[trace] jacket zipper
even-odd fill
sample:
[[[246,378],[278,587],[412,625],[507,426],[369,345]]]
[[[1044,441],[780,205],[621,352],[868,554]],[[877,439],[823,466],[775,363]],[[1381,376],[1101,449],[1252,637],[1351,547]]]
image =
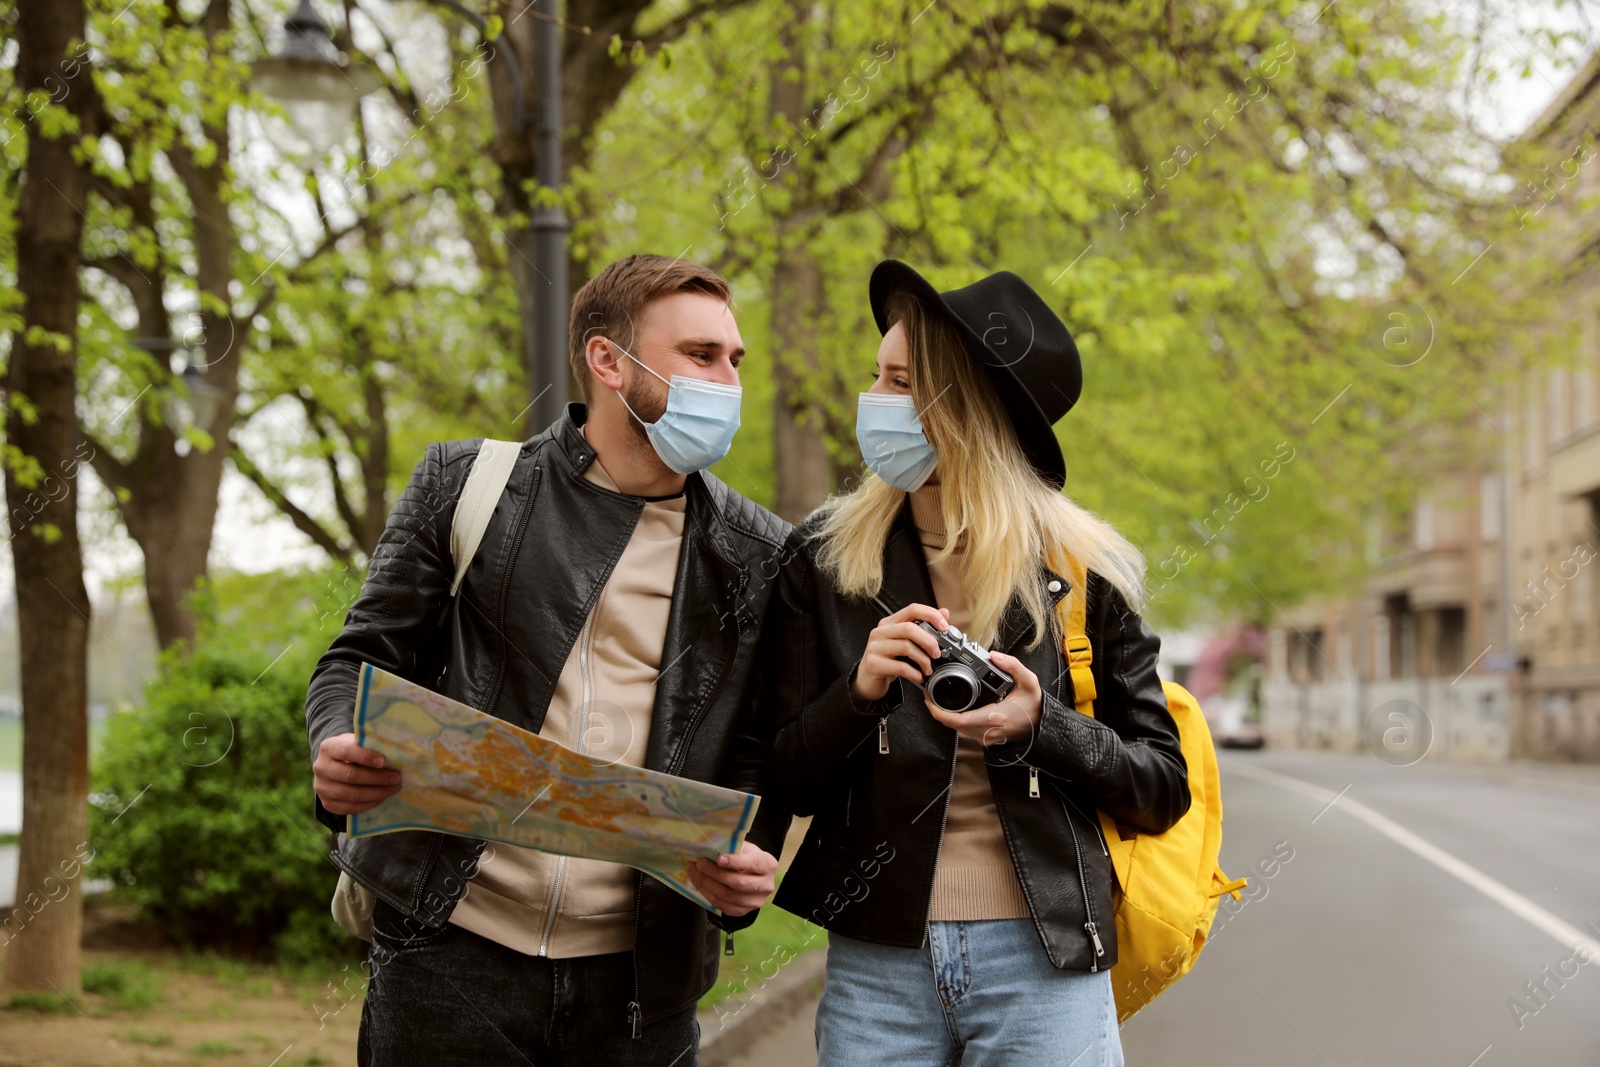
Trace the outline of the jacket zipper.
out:
[[[957,735],[952,751],[949,779],[944,795],[944,803],[941,818],[941,827],[936,845],[935,860],[929,878],[927,892],[928,905],[924,923],[922,946],[926,946],[928,942],[928,924],[932,906],[932,894],[936,879],[937,868],[940,857],[956,773],[959,754],[960,735]]]
[[[1091,972],[1098,971],[1098,958],[1104,955],[1103,944],[1099,936],[1091,899],[1089,894],[1076,832],[1072,822],[1071,811],[1067,810],[1067,821],[1073,838],[1081,889],[1084,899],[1087,920],[1084,927],[1089,936],[1095,950],[1095,958],[1091,960]],[[1056,647],[1061,647],[1055,625],[1055,617],[1052,611],[1049,626],[1052,641],[1056,643]],[[1060,704],[1061,696],[1061,679],[1066,672],[1065,668],[1059,672],[1055,680],[1055,698]],[[1095,825],[1095,830],[1104,855],[1109,858],[1107,846],[1099,827]],[[1070,808],[1063,793],[1062,795],[1064,807]],[[1085,588],[1082,595],[1088,594]],[[1065,659],[1065,650],[1061,653]]]
[[[1102,849],[1103,855],[1109,858],[1109,853],[1106,839],[1097,819],[1086,813],[1082,813],[1080,808],[1080,814],[1084,814],[1085,819],[1093,826]],[[1061,680],[1066,671],[1064,670],[1057,675],[1055,683],[1055,698],[1059,704],[1061,698]],[[1057,791],[1064,801],[1069,800],[1057,785]],[[1054,638],[1054,616],[1052,613],[1051,620],[1052,637]]]
[[[1041,797],[1040,784],[1040,770],[1029,763],[1029,798],[1037,798]],[[1052,609],[1048,617],[1047,624],[1048,638],[1052,643],[1052,647],[1058,647],[1054,613]],[[1059,704],[1061,693],[1061,679],[1065,669],[1058,673],[1054,682],[1054,696]]]
[[[1109,853],[1106,840],[1103,831],[1099,825],[1097,819],[1092,818],[1090,814],[1086,813],[1056,785],[1057,794],[1062,798],[1064,806],[1070,806],[1078,811],[1081,816],[1094,827],[1097,837],[1102,848],[1102,854],[1109,858]]]
[[[597,599],[596,604],[579,635],[578,644],[580,675],[582,685],[578,734],[574,750],[580,753],[584,752],[591,701],[591,684],[589,658],[592,645],[593,623],[601,601]],[[558,861],[544,928],[537,954],[542,957],[546,955],[550,939],[559,909],[568,857],[560,856]]]
[[[493,690],[484,709],[485,713],[492,714],[503,686],[507,661],[506,614],[510,583],[516,559],[530,519],[533,505],[536,498],[542,476],[542,468],[536,466],[528,495],[508,557],[500,595],[499,630],[502,642],[499,668]]]
[[[644,875],[640,873],[636,875],[635,910],[635,949],[632,955],[633,998],[628,1005],[628,1019],[632,1039],[638,1039],[641,1035],[642,1015],[638,958],[639,934],[642,916],[642,894]],[[721,687],[733,657],[729,657],[701,705],[693,714],[676,756],[666,772],[674,775],[686,760],[693,737],[705,714],[711,698]],[[742,633],[739,613],[734,611],[734,643],[736,651]],[[736,604],[749,577],[742,571],[734,595]]]
[[[1081,891],[1083,895],[1086,911],[1087,920],[1084,926],[1093,944],[1095,951],[1095,958],[1091,960],[1091,971],[1098,971],[1098,958],[1104,954],[1103,946],[1097,931],[1092,904],[1088,892],[1086,879],[1081,856],[1081,850],[1069,807],[1067,811],[1067,820],[1073,840]]]
[[[641,1035],[641,1006],[640,1002],[638,960],[638,934],[642,919],[642,892],[645,876],[641,873],[636,872],[635,899],[635,948],[631,955],[633,976],[633,996],[627,1006],[628,1020],[632,1039],[638,1039]]]
[[[1081,889],[1085,902],[1087,922],[1083,925],[1096,951],[1096,956],[1091,961],[1091,971],[1098,971],[1098,957],[1104,954],[1103,947],[1094,918],[1075,827],[1068,811],[1067,818],[1069,829],[1073,839]],[[1027,882],[1019,874],[1018,882],[1029,907],[1030,914],[1042,940],[1048,943],[1031,898]],[[1056,626],[1054,612],[1050,612],[1047,622],[1049,635],[1054,648],[1062,648],[1061,637]],[[1058,672],[1053,684],[1054,696],[1058,703],[1061,699],[1062,679],[1066,673],[1065,653],[1063,648],[1062,655],[1063,669]],[[1037,790],[1038,770],[1030,765],[1030,797],[1038,796]],[[1016,860],[1009,835],[1006,839],[1008,850],[1015,868]],[[1109,858],[1103,836],[1101,840],[1102,849]],[[1064,807],[1067,799],[1062,795]],[[952,769],[952,788],[954,774]]]
[[[945,792],[945,800],[942,813],[940,834],[936,844],[935,859],[927,890],[928,900],[928,914],[931,915],[933,889],[936,879],[937,866],[941,854],[944,834],[948,819],[948,812],[953,793],[953,789],[959,755],[960,736],[957,735],[951,759],[949,780]],[[886,728],[887,716],[880,720],[880,752],[887,752],[887,732]],[[925,915],[922,945],[926,946],[928,939],[928,919]],[[1030,899],[1029,905],[1030,913],[1034,910]],[[1027,897],[1026,887],[1022,886],[1025,898]],[[1056,682],[1059,689],[1059,676]],[[1035,917],[1035,926],[1039,922]],[[1012,864],[1016,865],[1015,856]]]

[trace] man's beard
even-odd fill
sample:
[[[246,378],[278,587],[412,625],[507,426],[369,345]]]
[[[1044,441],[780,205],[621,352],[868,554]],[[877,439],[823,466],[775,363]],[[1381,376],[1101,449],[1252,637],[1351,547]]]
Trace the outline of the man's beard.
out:
[[[663,416],[666,410],[668,388],[649,375],[641,372],[631,385],[625,388],[623,395],[627,405],[634,414],[627,419],[633,438],[652,457],[657,456],[651,443],[644,423],[653,423]]]

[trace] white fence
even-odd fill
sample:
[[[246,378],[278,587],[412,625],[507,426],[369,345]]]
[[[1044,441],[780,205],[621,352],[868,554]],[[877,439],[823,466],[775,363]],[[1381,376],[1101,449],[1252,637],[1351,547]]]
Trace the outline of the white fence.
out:
[[[1338,681],[1302,685],[1272,680],[1262,686],[1262,721],[1268,744],[1275,747],[1325,749],[1350,752],[1371,751],[1396,765],[1413,762],[1424,757],[1486,761],[1506,760],[1511,754],[1511,696],[1505,675],[1484,675],[1457,678],[1416,678],[1363,683]]]

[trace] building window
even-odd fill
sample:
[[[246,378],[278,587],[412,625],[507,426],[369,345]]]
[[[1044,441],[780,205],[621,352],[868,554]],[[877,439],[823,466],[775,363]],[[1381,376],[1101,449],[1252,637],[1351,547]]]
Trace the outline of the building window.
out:
[[[1437,643],[1435,657],[1440,675],[1455,678],[1466,666],[1466,621],[1464,608],[1449,607],[1439,610]]]
[[[1573,432],[1578,433],[1588,428],[1594,419],[1594,379],[1591,372],[1586,369],[1574,371],[1572,376]]]
[[[1376,680],[1391,678],[1390,618],[1386,613],[1375,617],[1372,630],[1372,648],[1373,660],[1369,678]]]
[[[1297,631],[1292,635],[1289,651],[1289,664],[1291,679],[1298,684],[1308,684],[1322,681],[1325,676],[1326,661],[1324,631],[1319,628],[1306,631]]]
[[[1479,497],[1480,509],[1480,527],[1481,539],[1485,542],[1498,542],[1502,536],[1501,525],[1501,493],[1502,489],[1501,476],[1498,472],[1485,472],[1480,477]]]
[[[1431,550],[1435,544],[1435,510],[1432,500],[1424,498],[1417,502],[1414,515],[1414,546],[1421,551]]]
[[[1568,432],[1568,407],[1569,397],[1567,375],[1565,369],[1557,368],[1547,372],[1546,383],[1546,440],[1552,444],[1564,438]]]
[[[1410,606],[1407,594],[1399,593],[1385,597],[1385,615],[1388,621],[1389,649],[1389,678],[1409,678],[1417,676],[1417,618]]]

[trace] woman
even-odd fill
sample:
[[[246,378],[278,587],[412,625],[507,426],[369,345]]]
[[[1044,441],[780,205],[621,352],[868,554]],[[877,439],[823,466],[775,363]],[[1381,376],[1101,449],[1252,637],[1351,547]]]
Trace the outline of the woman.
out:
[[[1159,641],[1139,619],[1143,560],[1123,536],[1061,494],[1066,467],[1051,426],[1076,402],[1082,383],[1076,346],[1057,316],[1019,277],[1005,272],[942,295],[902,262],[887,261],[873,271],[869,298],[883,338],[871,387],[858,404],[858,438],[871,472],[853,492],[831,499],[796,530],[780,577],[768,695],[776,717],[769,795],[814,822],[774,902],[830,930],[826,988],[816,1022],[821,1064],[1122,1064],[1109,970],[1116,957],[1111,871],[1095,808],[1146,834],[1163,832],[1189,809],[1186,766],[1156,672]],[[1056,611],[1065,596],[1085,596],[1097,694],[1094,718],[1076,712]],[[921,687],[938,669],[956,665],[930,630],[952,637],[957,629],[990,652],[996,675],[974,660],[978,689],[940,673],[928,699]],[[1074,559],[1088,569],[1082,589],[1069,580]]]

